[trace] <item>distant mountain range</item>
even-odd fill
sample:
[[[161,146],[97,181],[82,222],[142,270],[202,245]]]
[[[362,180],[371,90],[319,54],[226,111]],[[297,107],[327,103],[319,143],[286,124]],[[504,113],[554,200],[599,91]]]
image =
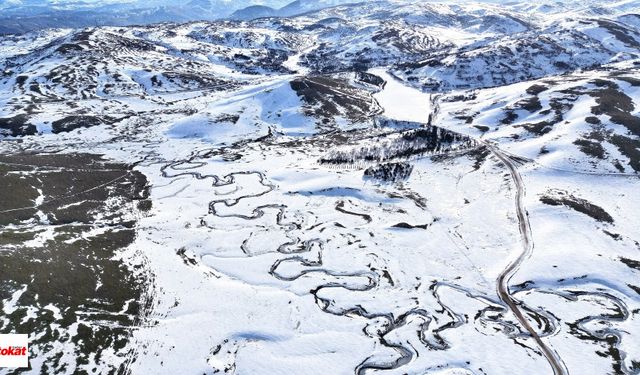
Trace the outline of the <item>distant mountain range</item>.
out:
[[[115,26],[142,25],[165,22],[174,22],[179,23],[204,20],[209,21],[226,18],[244,21],[267,17],[289,17],[336,6],[352,3],[366,5],[376,3],[359,0],[279,0],[185,0],[179,1],[159,0],[0,0],[0,34],[19,34],[36,30],[52,28],[78,28],[98,26]],[[483,0],[484,3],[494,3],[499,0]],[[440,0],[435,2],[451,3],[451,0]],[[566,0],[567,3],[577,3],[577,0]],[[406,0],[395,0],[400,5]]]
[[[277,8],[261,5],[256,5],[235,11],[230,17],[230,18],[238,20],[250,20],[265,17],[288,17],[301,14],[308,12],[352,2],[356,2],[360,0],[319,0],[315,1],[309,0],[296,0],[281,8]]]
[[[285,10],[284,14],[290,15],[327,6],[337,5],[340,1],[296,1],[288,5],[289,0],[272,0],[262,1],[262,6],[256,6],[254,0],[194,0],[181,2],[161,0],[141,1],[136,0],[76,1],[25,0],[0,0],[0,34],[17,34],[35,30],[50,28],[76,28],[92,26],[119,26],[165,22],[185,22],[197,20],[213,20],[227,17],[237,10],[245,8],[245,14],[249,14],[252,8]]]

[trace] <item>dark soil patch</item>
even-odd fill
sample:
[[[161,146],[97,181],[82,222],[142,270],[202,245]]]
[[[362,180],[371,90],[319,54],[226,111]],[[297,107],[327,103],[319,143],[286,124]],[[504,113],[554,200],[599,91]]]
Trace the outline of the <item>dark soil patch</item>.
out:
[[[640,172],[640,140],[624,136],[618,135],[614,135],[610,137],[610,142],[616,146],[620,151],[623,154],[629,158],[629,164],[636,172]]]
[[[469,151],[466,155],[474,160],[474,171],[476,171],[480,169],[483,164],[484,164],[491,153],[491,151],[487,148],[483,146],[484,147],[479,147],[473,150]]]
[[[373,85],[377,87],[382,88],[384,87],[386,83],[385,80],[378,76],[365,72],[356,72],[356,79],[361,82],[368,84]]]
[[[28,123],[28,118],[25,114],[21,114],[13,117],[7,118],[0,118],[0,137],[3,133],[5,134],[16,137],[16,136],[35,135],[37,132],[36,126],[32,124]]]
[[[635,108],[632,98],[622,92],[617,84],[611,81],[597,80],[591,82],[601,88],[590,92],[590,95],[595,98],[597,105],[592,108],[592,113],[597,116],[602,115],[606,115],[610,117],[612,122],[626,127],[630,133],[636,136],[640,136],[640,118],[631,114]]]
[[[505,116],[501,121],[502,124],[511,124],[516,120],[518,119],[518,115],[513,111],[512,110],[508,110],[507,112],[506,110]]]
[[[629,267],[635,270],[640,271],[640,261],[638,261],[622,257],[621,256],[620,261]]]
[[[226,123],[237,124],[240,118],[240,115],[236,114],[221,114],[213,120],[214,122],[219,123]]]
[[[601,122],[598,117],[593,116],[589,116],[585,118],[585,122],[592,125],[597,125],[601,124]]]
[[[640,79],[633,77],[618,77],[616,78],[620,80],[629,83],[631,86],[636,87],[640,86]]]
[[[52,122],[52,132],[55,133],[69,132],[79,128],[90,128],[90,127],[113,123],[114,119],[103,117],[94,116],[86,115],[71,115],[58,120]]]
[[[115,257],[118,252],[133,242],[135,235],[132,224],[124,215],[136,208],[136,202],[149,202],[145,177],[124,164],[110,163],[95,155],[20,154],[0,156],[0,179],[4,191],[0,198],[0,225],[15,224],[13,228],[0,231],[0,306],[17,291],[23,290],[15,305],[16,309],[6,317],[9,323],[0,326],[0,333],[19,332],[29,333],[32,338],[30,342],[32,352],[45,361],[45,373],[63,373],[66,365],[59,360],[63,354],[59,343],[71,345],[77,365],[92,365],[95,371],[99,369],[114,373],[121,371],[118,364],[102,354],[112,352],[124,359],[129,353],[126,348],[131,332],[143,318],[149,302],[145,293],[144,279]],[[48,227],[54,231],[43,242],[31,241]],[[45,201],[36,207],[35,199],[43,194]],[[59,310],[58,316],[45,307],[50,305]],[[98,228],[105,229],[96,233],[91,232]],[[77,323],[77,330],[71,329]]]
[[[572,196],[564,192],[556,192],[540,197],[541,202],[548,205],[557,206],[565,206],[601,222],[613,223],[614,219],[602,208],[586,200]]]
[[[634,48],[640,48],[640,44],[633,36],[631,31],[614,22],[602,19],[597,21],[599,26],[606,29],[619,40],[628,46]]]
[[[541,93],[549,89],[548,88],[548,87],[543,85],[535,84],[527,88],[526,92],[527,94],[536,96]]]
[[[84,51],[84,49],[81,45],[74,43],[65,43],[61,45],[55,51],[64,55],[70,54],[74,52],[80,52]]]
[[[550,122],[546,121],[542,121],[537,123],[524,124],[520,126],[524,128],[528,131],[537,135],[543,135],[549,133],[553,128],[553,124]]]
[[[526,99],[524,99],[516,103],[514,106],[515,109],[523,109],[528,111],[532,113],[540,110],[543,108],[539,99],[536,95]]]
[[[303,101],[305,113],[309,116],[318,118],[325,123],[333,123],[336,117],[343,117],[355,122],[363,121],[369,119],[382,110],[372,101],[370,93],[364,90],[353,87],[345,80],[324,76],[311,76],[294,80],[290,83],[291,87]]]
[[[174,83],[178,83],[182,85],[193,85],[200,89],[205,89],[219,87],[229,88],[230,83],[222,80],[216,77],[207,75],[183,72],[173,71],[169,71],[161,74],[169,81]]]
[[[620,90],[619,86],[614,82],[607,80],[598,79],[590,82],[599,88],[588,93],[595,98],[597,105],[591,108],[593,114],[597,116],[604,115],[608,116],[613,123],[626,127],[630,134],[628,135],[614,134],[606,135],[606,139],[612,144],[617,147],[622,154],[629,158],[629,164],[636,172],[640,171],[640,141],[634,137],[640,137],[640,118],[632,114],[635,109],[633,99]]]
[[[393,227],[391,228],[408,229],[421,229],[425,230],[428,229],[429,225],[430,224],[417,225],[413,225],[403,222],[391,226]]]
[[[601,143],[600,143],[586,139],[579,139],[575,141],[574,140],[574,144],[578,146],[582,152],[592,157],[600,159],[604,159],[606,154],[605,150]]]

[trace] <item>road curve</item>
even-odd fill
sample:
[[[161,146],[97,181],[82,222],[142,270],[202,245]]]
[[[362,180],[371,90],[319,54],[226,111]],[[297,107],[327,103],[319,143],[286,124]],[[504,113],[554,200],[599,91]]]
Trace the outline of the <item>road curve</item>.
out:
[[[500,299],[506,304],[516,317],[520,323],[529,333],[534,339],[541,351],[548,361],[555,375],[568,375],[568,371],[565,365],[555,351],[547,346],[530,324],[519,307],[519,302],[510,294],[508,284],[511,279],[525,259],[529,257],[533,251],[533,243],[529,219],[523,201],[525,193],[524,185],[520,174],[516,166],[511,159],[496,147],[485,143],[490,151],[508,168],[516,187],[516,208],[523,250],[521,254],[504,269],[497,278],[497,293]]]

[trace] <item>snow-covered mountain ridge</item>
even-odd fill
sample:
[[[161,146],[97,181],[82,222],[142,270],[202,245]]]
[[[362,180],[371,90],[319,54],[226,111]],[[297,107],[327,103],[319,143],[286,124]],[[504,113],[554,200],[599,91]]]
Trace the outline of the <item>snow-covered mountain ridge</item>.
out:
[[[538,8],[515,4],[505,7],[484,4],[414,3],[398,2],[364,3],[334,7],[291,18],[265,18],[253,21],[224,21],[208,23],[164,24],[142,27],[47,31],[3,38],[0,63],[3,73],[0,83],[7,105],[3,110],[3,127],[9,135],[30,134],[52,128],[35,117],[37,103],[75,99],[103,101],[124,96],[140,97],[190,90],[225,90],[268,77],[295,74],[303,69],[324,74],[333,74],[384,67],[407,84],[427,92],[442,93],[467,89],[475,90],[507,85],[577,72],[607,79],[616,87],[632,84],[640,56],[640,16],[629,12],[629,2],[591,8],[560,3],[544,7],[544,15]],[[635,161],[626,144],[636,142],[632,138],[617,142],[620,154],[609,162],[626,171]],[[632,100],[613,121],[637,137]],[[546,129],[540,121],[520,128],[528,130],[524,138],[537,137]],[[514,109],[504,108],[502,117],[516,116]],[[88,123],[107,123],[115,119],[98,118]],[[552,86],[569,78],[556,78]],[[299,62],[300,69],[291,64],[292,59]],[[584,88],[581,92],[586,96],[592,89]],[[12,118],[21,118],[20,127]],[[599,151],[596,158],[608,157]]]

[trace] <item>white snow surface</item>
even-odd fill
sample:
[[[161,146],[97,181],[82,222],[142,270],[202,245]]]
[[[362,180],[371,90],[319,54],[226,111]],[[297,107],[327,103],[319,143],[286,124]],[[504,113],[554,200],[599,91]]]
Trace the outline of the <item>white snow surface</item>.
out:
[[[136,240],[117,256],[130,267],[141,266],[150,277],[145,292],[152,305],[132,330],[124,355],[109,351],[103,360],[132,374],[228,373],[243,374],[544,374],[552,372],[536,341],[496,292],[501,274],[523,252],[513,175],[485,144],[507,153],[521,174],[525,193],[523,203],[532,233],[533,250],[508,281],[509,291],[540,339],[553,350],[571,374],[639,373],[640,359],[639,181],[634,159],[633,117],[638,118],[640,91],[637,86],[639,29],[627,22],[625,32],[597,20],[618,23],[638,2],[624,1],[604,5],[554,2],[509,4],[405,2],[392,1],[331,8],[293,18],[256,20],[252,23],[196,23],[79,31],[53,30],[47,34],[0,42],[0,57],[10,72],[0,78],[0,119],[27,114],[36,134],[17,138],[0,132],[0,152],[92,153],[135,166],[148,180],[152,209],[145,215],[134,212]],[[320,160],[336,148],[374,148],[378,133],[402,140],[431,119],[434,125],[472,138],[474,147],[450,153],[424,152],[390,161],[413,168],[406,178],[394,181],[365,178],[363,169],[378,163],[324,165]],[[92,369],[74,362],[72,345],[53,342],[51,350],[60,353],[67,374]],[[102,123],[58,132],[55,123],[75,115],[100,117]],[[351,64],[372,58],[376,62],[365,70],[387,82],[383,87],[358,80]],[[17,286],[1,304],[0,327],[7,322],[24,290]],[[46,222],[34,221],[35,247],[56,237]],[[323,80],[319,99],[303,95],[305,79]],[[614,96],[620,112],[598,109],[601,101]],[[47,364],[37,357],[30,362],[34,373],[46,371]],[[43,310],[58,317],[59,306],[35,306],[30,314]],[[362,119],[351,116],[359,108],[375,109]],[[61,45],[77,43],[67,52],[60,52]],[[422,58],[439,52],[433,63]],[[567,11],[577,19],[562,20]],[[605,99],[598,92],[610,88]],[[561,52],[546,47],[562,45]],[[77,323],[65,329],[78,331]]]

